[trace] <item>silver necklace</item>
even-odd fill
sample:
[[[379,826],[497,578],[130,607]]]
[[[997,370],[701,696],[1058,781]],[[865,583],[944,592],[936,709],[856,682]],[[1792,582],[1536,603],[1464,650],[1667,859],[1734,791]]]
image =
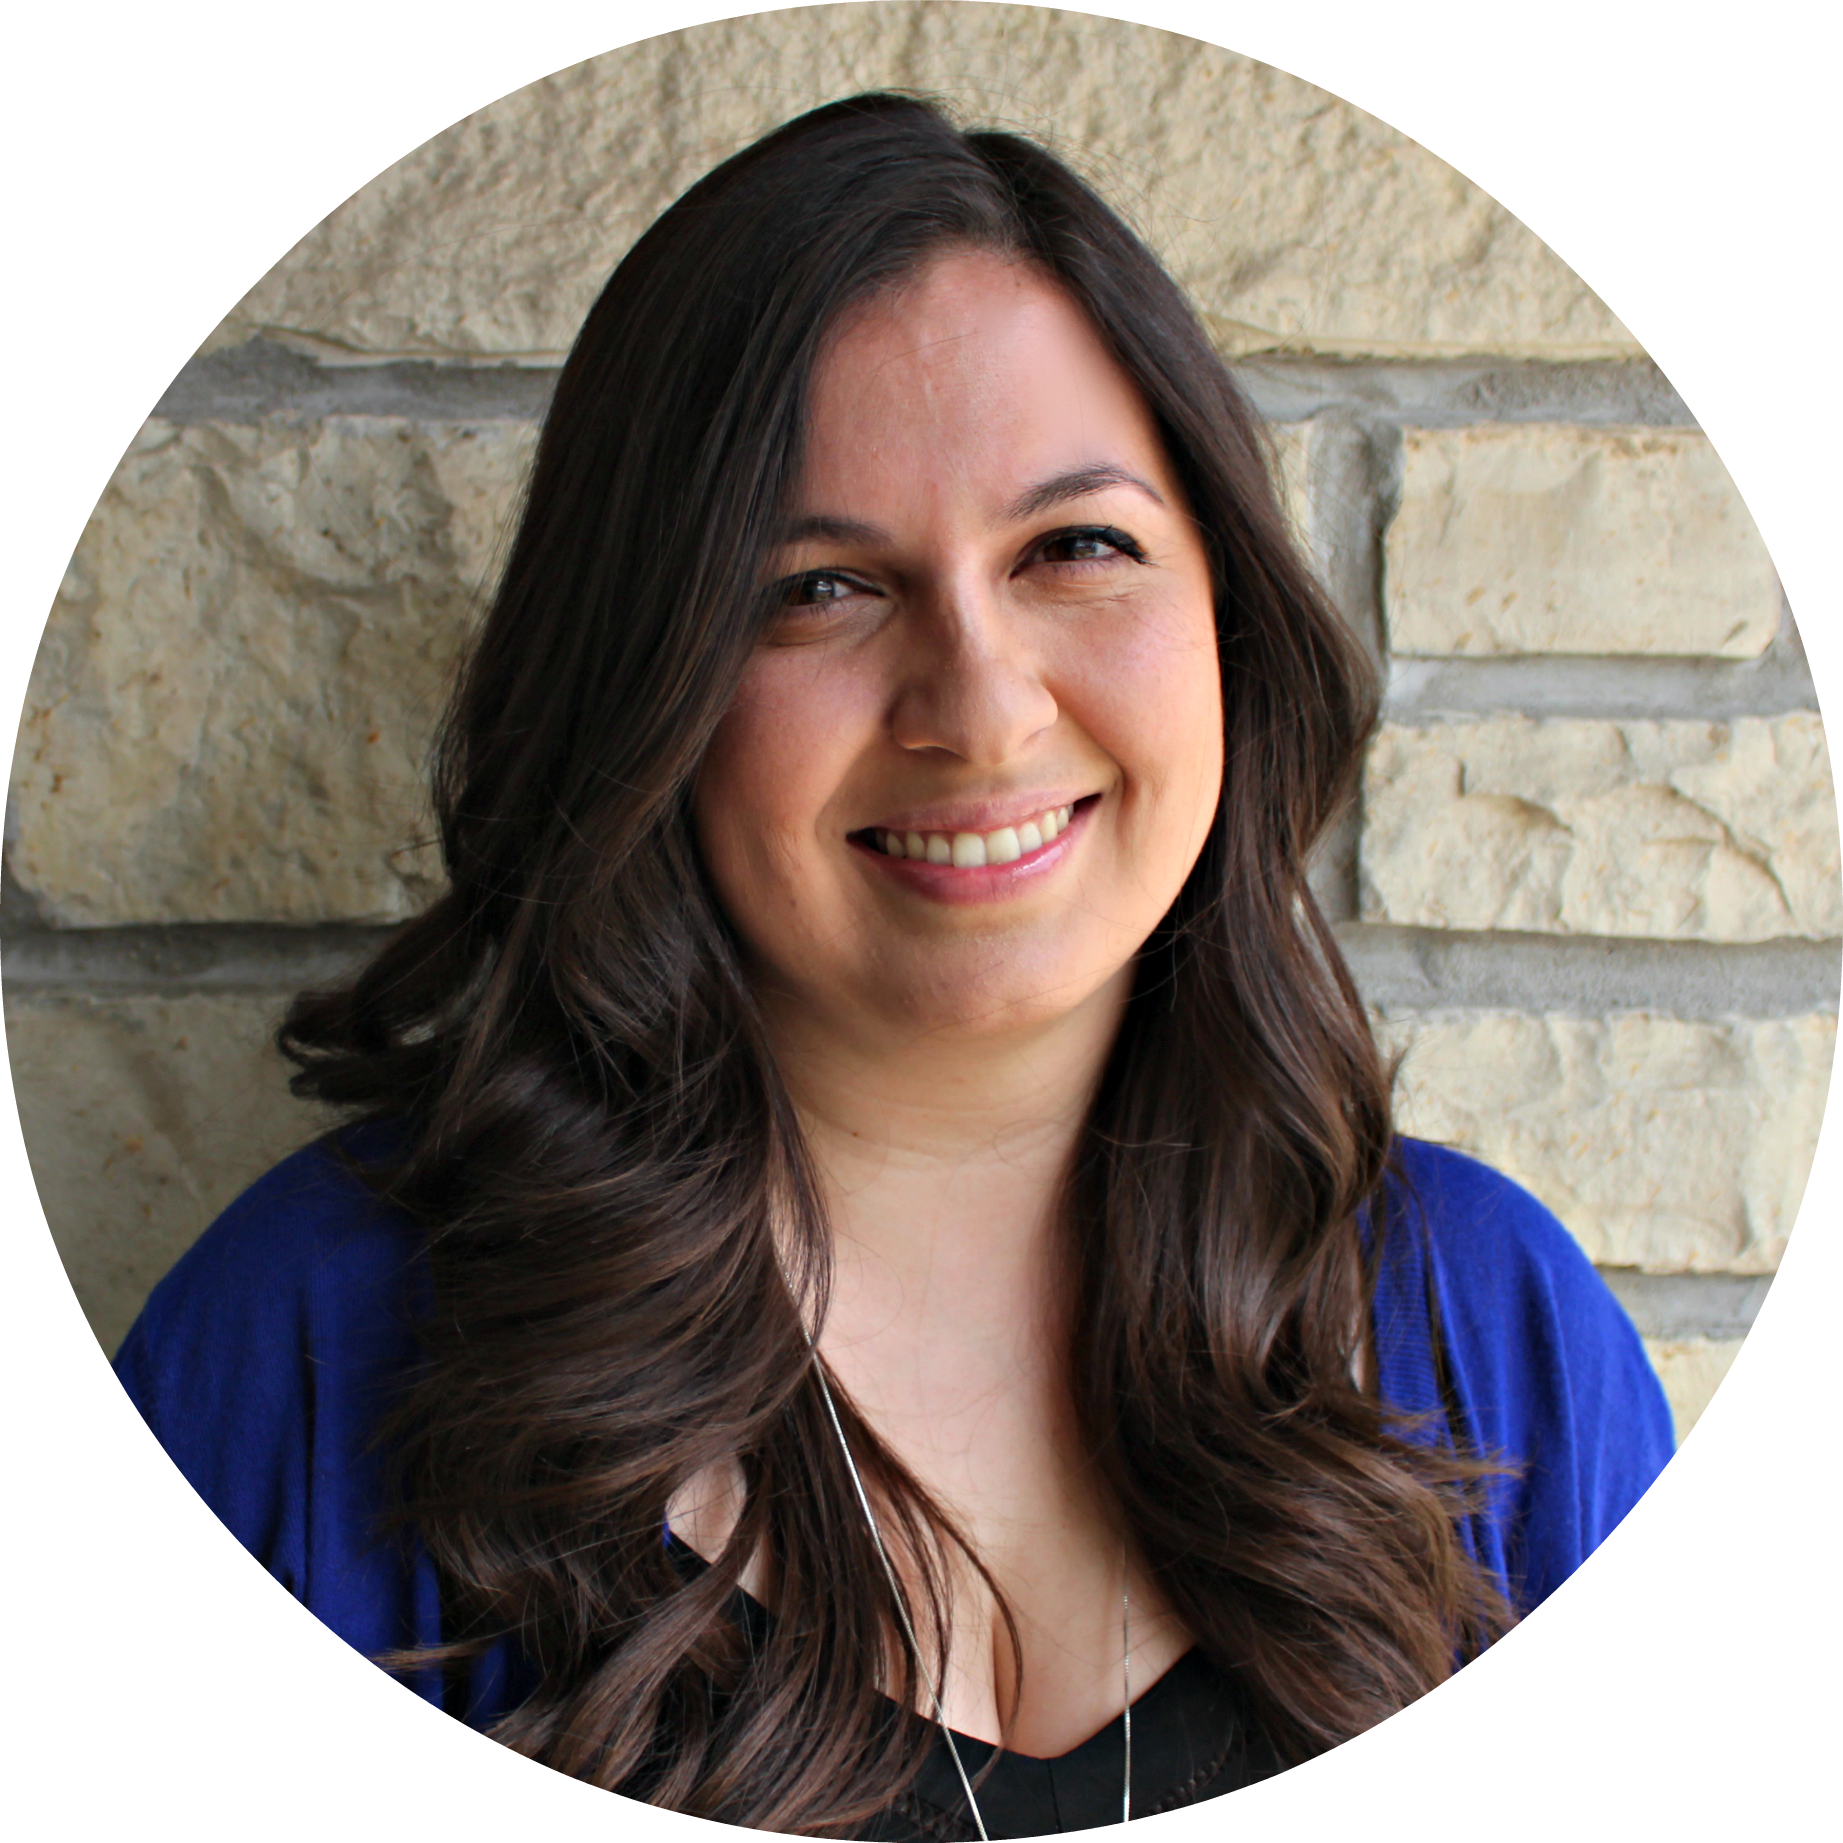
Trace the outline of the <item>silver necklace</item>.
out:
[[[823,1366],[814,1349],[814,1368],[828,1415],[892,1595],[905,1638],[930,1698],[934,1720],[950,1755],[981,1842],[990,1843],[977,1798],[951,1730],[946,1723],[940,1690],[921,1650],[876,1517],[844,1431]],[[1122,1664],[1124,1761],[1121,1823],[1131,1822],[1132,1756],[1132,1725],[1130,1595],[1126,1573],[1126,1545],[1122,1543]]]

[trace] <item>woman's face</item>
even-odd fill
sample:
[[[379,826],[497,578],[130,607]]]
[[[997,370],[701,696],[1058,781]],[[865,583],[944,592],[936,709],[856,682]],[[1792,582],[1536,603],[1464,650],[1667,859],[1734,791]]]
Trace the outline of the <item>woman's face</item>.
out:
[[[954,252],[847,319],[816,370],[803,478],[773,567],[781,612],[755,652],[701,771],[694,810],[705,861],[765,993],[797,1001],[806,1019],[854,1034],[1026,1028],[1124,990],[1132,958],[1178,894],[1215,814],[1222,773],[1221,689],[1207,558],[1145,405],[1077,308],[1038,272],[985,252]]]

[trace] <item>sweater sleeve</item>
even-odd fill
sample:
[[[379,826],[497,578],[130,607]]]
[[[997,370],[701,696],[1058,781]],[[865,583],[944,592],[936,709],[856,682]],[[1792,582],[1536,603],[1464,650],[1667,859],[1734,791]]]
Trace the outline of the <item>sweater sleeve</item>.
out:
[[[1591,1553],[1653,1482],[1675,1446],[1667,1402],[1629,1318],[1561,1223],[1527,1191],[1476,1161],[1443,1148],[1408,1141],[1403,1161],[1406,1184],[1427,1225],[1434,1303],[1464,1437],[1508,1469],[1489,1495],[1481,1556],[1505,1582],[1521,1611],[1537,1605]]]
[[[117,1374],[162,1447],[211,1510],[294,1597],[366,1656],[435,1641],[440,1611],[430,1569],[381,1528],[384,1474],[373,1436],[414,1355],[412,1313],[425,1278],[417,1237],[349,1171],[328,1142],[286,1159],[231,1205],[157,1287],[116,1358]],[[416,1681],[420,1693],[435,1694],[432,1681]]]

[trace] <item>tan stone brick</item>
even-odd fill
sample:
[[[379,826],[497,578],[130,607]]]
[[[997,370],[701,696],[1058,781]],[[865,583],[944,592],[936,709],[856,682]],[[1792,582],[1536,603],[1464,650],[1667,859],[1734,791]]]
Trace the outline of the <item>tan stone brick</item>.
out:
[[[267,1040],[286,1000],[245,994],[86,998],[35,994],[6,1000],[7,1042],[23,1134],[43,1208],[81,1304],[100,1341],[113,1351],[156,1281],[223,1207],[276,1160],[325,1129],[322,1114],[286,1094],[286,1066]]]
[[[1385,539],[1385,607],[1392,651],[1423,655],[1568,653],[1757,656],[1778,633],[1782,594],[1761,538],[1706,436],[1691,430],[1529,425],[1405,431],[1400,506]]]
[[[1741,1348],[1743,1339],[1723,1340],[1697,1338],[1682,1340],[1645,1340],[1645,1348],[1671,1407],[1677,1441],[1681,1443],[1699,1419]]]
[[[1821,722],[1814,712],[1728,722],[1548,720],[1509,716],[1383,727],[1366,763],[1360,865],[1363,918],[1424,926],[1740,941],[1786,936],[1830,938],[1843,932],[1836,806]]]
[[[1292,76],[1191,39],[1108,19],[1033,7],[891,0],[753,14],[679,31],[587,61],[497,101],[415,150],[339,208],[246,296],[219,338],[267,332],[327,355],[552,358],[567,348],[603,278],[645,225],[699,174],[767,129],[813,105],[869,87],[920,88],[969,117],[1022,130],[1064,149],[1154,239],[1231,350],[1294,345],[1335,352],[1633,353],[1635,343],[1602,302],[1528,230],[1444,163],[1378,121]]]
[[[1634,1013],[1596,1019],[1499,1011],[1429,1012],[1386,1011],[1378,1017],[1380,1040],[1402,1055],[1398,1120],[1404,1132],[1460,1147],[1524,1184],[1555,1211],[1597,1264],[1666,1272],[1767,1273],[1776,1268],[1802,1196],[1823,1114],[1836,1035],[1835,1018],[1819,1015],[1765,1021],[1697,1022]]]
[[[393,920],[420,908],[434,886],[424,788],[426,746],[534,438],[524,425],[425,426],[347,416],[304,427],[150,424],[115,475],[86,531],[53,611],[28,692],[14,769],[18,833],[10,854],[15,875],[55,924],[76,926],[183,920]]]

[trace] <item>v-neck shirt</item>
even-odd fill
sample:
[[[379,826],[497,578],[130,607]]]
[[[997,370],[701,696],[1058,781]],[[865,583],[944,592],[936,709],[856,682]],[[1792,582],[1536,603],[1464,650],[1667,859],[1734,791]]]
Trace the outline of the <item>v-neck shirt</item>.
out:
[[[990,1839],[1029,1837],[1100,1827],[1121,1822],[1125,1787],[1126,1721],[1118,1715],[1087,1739],[1055,1757],[1025,1754],[952,1730],[952,1750],[938,1728],[914,1783],[855,1834],[878,1843],[968,1843],[978,1836],[959,1771],[964,1767]],[[1233,1791],[1281,1770],[1283,1763],[1252,1719],[1236,1676],[1213,1665],[1193,1646],[1132,1702],[1132,1813],[1144,1817]],[[739,1588],[732,1598],[732,1616],[749,1633],[762,1636],[774,1615]],[[676,1566],[689,1577],[709,1565],[681,1539],[669,1534],[665,1538]]]

